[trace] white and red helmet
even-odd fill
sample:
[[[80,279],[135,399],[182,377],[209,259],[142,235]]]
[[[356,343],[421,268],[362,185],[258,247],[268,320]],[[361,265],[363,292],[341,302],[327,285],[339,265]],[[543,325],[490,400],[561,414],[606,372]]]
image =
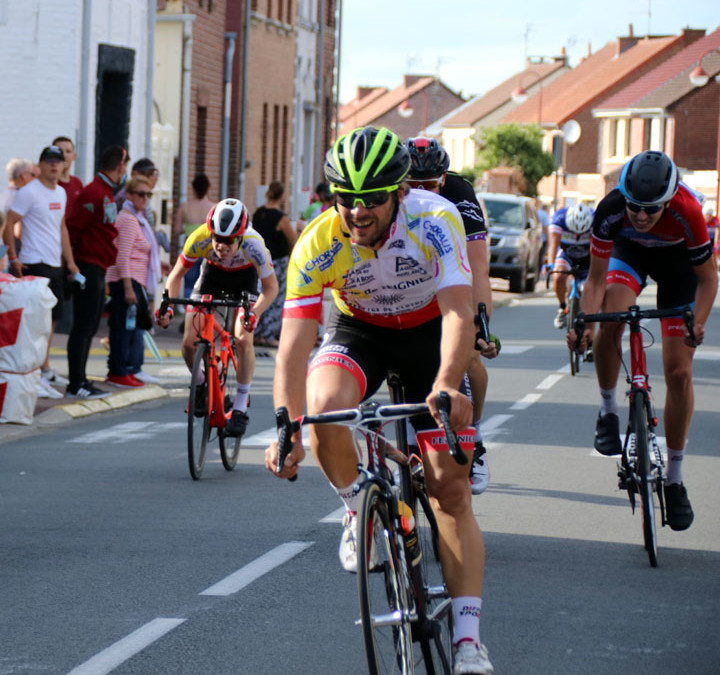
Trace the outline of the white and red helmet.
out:
[[[249,213],[244,203],[236,199],[229,198],[218,202],[208,214],[207,222],[207,226],[211,233],[221,237],[232,237],[241,238],[247,228],[249,221]]]

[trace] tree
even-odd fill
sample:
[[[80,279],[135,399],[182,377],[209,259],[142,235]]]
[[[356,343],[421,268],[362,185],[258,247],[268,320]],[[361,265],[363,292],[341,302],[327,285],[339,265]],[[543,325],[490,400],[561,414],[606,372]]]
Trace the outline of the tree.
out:
[[[516,168],[522,173],[526,183],[524,194],[534,198],[537,194],[537,184],[543,177],[551,175],[555,169],[554,159],[551,153],[545,152],[542,148],[543,132],[539,125],[524,125],[511,123],[482,128],[480,134],[478,161],[476,168],[480,173],[498,167]]]

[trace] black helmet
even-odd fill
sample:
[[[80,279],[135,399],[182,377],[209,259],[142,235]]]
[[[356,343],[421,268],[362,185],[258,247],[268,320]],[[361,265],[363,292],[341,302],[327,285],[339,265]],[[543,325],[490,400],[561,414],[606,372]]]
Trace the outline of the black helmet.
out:
[[[334,191],[365,192],[384,190],[389,192],[395,190],[406,176],[410,166],[410,160],[408,152],[395,133],[386,128],[377,128],[369,126],[356,129],[338,139],[326,154],[324,169],[325,176]]]
[[[409,173],[409,177],[420,180],[434,178],[438,177],[445,173],[449,167],[450,159],[445,149],[439,145],[436,139],[424,137],[407,138],[406,145],[410,154],[411,162],[411,167]]]
[[[618,187],[626,200],[642,206],[651,206],[660,205],[670,201],[677,192],[679,181],[679,177],[677,168],[673,161],[664,153],[659,151],[645,151],[632,158],[623,168],[621,173]]]

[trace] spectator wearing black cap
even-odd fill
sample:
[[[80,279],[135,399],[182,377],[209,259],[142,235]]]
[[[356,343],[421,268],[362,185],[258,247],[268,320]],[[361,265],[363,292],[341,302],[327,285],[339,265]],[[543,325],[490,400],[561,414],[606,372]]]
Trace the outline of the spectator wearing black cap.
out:
[[[52,311],[52,325],[47,354],[42,369],[40,395],[55,398],[62,396],[49,385],[67,383],[65,379],[56,374],[49,366],[49,351],[56,321],[63,317],[64,289],[66,273],[62,266],[64,262],[72,280],[79,270],[75,262],[65,222],[66,192],[57,182],[64,168],[65,158],[63,151],[55,145],[43,148],[38,165],[39,177],[19,189],[7,216],[7,220],[3,233],[3,240],[7,247],[10,272],[21,279],[25,274],[49,278],[50,288],[58,301]],[[22,247],[18,256],[15,246],[14,229],[17,223],[21,223]]]
[[[67,347],[69,374],[69,381],[66,392],[69,397],[87,399],[103,397],[109,395],[86,378],[86,367],[92,340],[99,326],[105,299],[105,274],[107,269],[115,263],[117,254],[115,239],[117,235],[115,224],[118,211],[113,197],[126,172],[129,159],[127,151],[121,146],[115,145],[106,149],[101,156],[101,170],[91,182],[80,192],[68,217],[68,230],[75,258],[85,279],[84,285],[73,284],[73,323],[68,339]]]

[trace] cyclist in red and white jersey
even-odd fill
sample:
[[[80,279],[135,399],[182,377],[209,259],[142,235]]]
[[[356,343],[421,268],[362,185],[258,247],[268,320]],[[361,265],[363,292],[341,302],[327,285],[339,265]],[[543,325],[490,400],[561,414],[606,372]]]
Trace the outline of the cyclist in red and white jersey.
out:
[[[679,308],[694,304],[695,318],[694,330],[698,343],[703,343],[706,323],[717,291],[717,270],[699,202],[687,188],[680,184],[677,167],[667,155],[658,151],[647,151],[635,156],[623,168],[618,185],[598,205],[593,222],[590,271],[580,302],[585,313],[624,311],[635,303],[649,276],[657,282],[657,308]],[[682,463],[693,410],[692,362],[694,351],[686,328],[679,317],[662,320],[662,350],[667,391],[664,409],[664,425],[667,442],[668,466],[665,493],[668,521],[673,530],[685,530],[692,524],[693,513],[682,478]],[[594,340],[595,363],[601,397],[601,405],[596,427],[595,448],[603,455],[621,454],[616,386],[621,364],[621,340],[624,324],[602,323]],[[568,334],[568,347],[574,347],[577,337],[572,329]],[[582,337],[584,345],[591,334],[590,327]]]
[[[454,205],[435,194],[405,189],[402,183],[410,166],[409,153],[394,132],[366,126],[339,138],[326,155],[325,175],[336,196],[336,205],[307,225],[291,254],[281,337],[276,362],[274,396],[275,406],[286,406],[291,417],[322,412],[354,407],[380,389],[390,369],[399,372],[408,402],[426,401],[435,415],[438,391],[447,391],[452,399],[451,425],[455,430],[466,429],[472,420],[472,405],[459,389],[473,352],[474,329],[470,272],[461,217]],[[443,572],[453,605],[455,673],[492,674],[493,669],[478,633],[485,556],[482,534],[473,513],[467,468],[456,463],[449,453],[428,448],[427,439],[438,433],[435,421],[428,415],[413,419],[419,445],[426,448],[423,458],[426,482],[439,527]],[[364,475],[359,472],[349,429],[334,424],[309,427],[312,452],[347,509],[339,553],[344,569],[356,572],[357,502]],[[322,289],[331,288],[334,304],[322,345],[307,366],[322,316]],[[294,477],[305,454],[299,432],[279,477]],[[277,459],[277,442],[266,450],[266,467],[274,473]]]

